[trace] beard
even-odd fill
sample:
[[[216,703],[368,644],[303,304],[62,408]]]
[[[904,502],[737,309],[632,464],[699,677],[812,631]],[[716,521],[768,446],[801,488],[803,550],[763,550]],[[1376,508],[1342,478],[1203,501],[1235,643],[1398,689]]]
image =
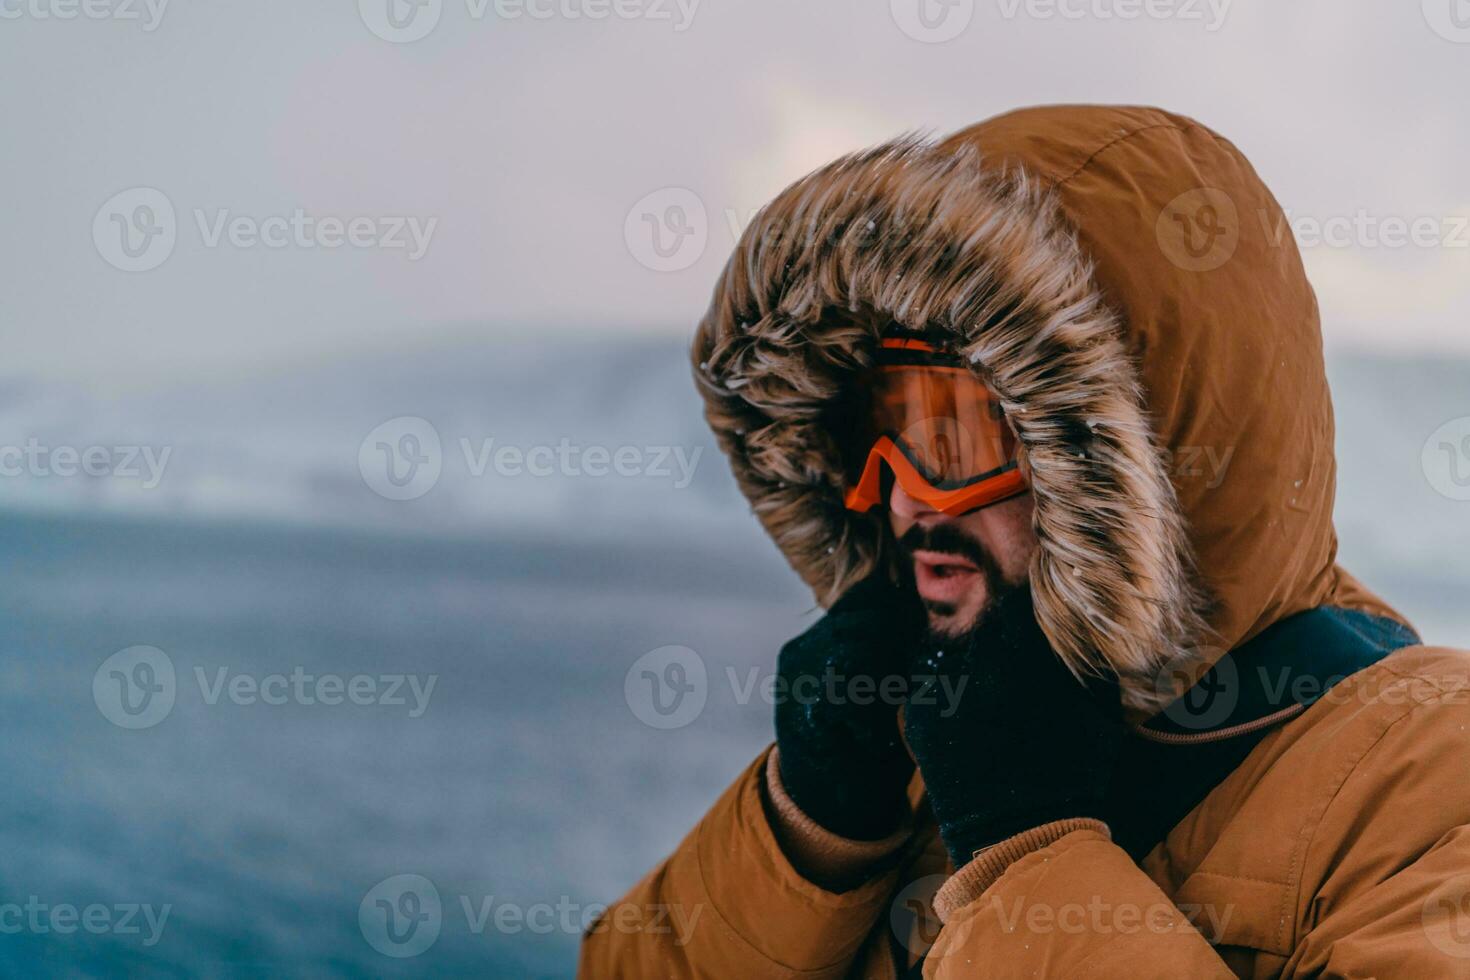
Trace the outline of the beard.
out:
[[[937,669],[946,650],[961,653],[960,657],[949,657],[951,667],[972,662],[972,658],[982,654],[1031,655],[1051,652],[1051,646],[1037,619],[1029,579],[1009,583],[998,577],[992,586],[988,601],[973,621],[957,628],[937,628],[930,622],[919,645],[920,660]]]
[[[904,567],[912,575],[914,551],[921,550],[958,556],[978,569],[986,590],[986,601],[969,621],[946,627],[936,626],[934,620],[954,617],[958,611],[957,604],[919,598],[928,618],[927,630],[930,642],[955,644],[982,632],[1001,609],[1009,613],[1023,593],[1026,607],[1030,608],[1030,589],[1025,573],[1018,579],[1009,579],[991,553],[978,542],[954,524],[942,523],[932,526],[913,525],[903,535],[897,544],[907,557]],[[915,588],[911,580],[907,586]]]

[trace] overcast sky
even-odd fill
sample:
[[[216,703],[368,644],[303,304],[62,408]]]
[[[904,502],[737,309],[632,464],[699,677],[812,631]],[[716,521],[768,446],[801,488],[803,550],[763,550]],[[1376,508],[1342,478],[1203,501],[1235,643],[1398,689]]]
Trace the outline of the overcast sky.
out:
[[[947,0],[741,0],[417,0],[253,0],[249,3],[139,0],[0,0],[4,292],[0,297],[7,374],[130,376],[207,370],[411,339],[463,324],[687,332],[700,314],[741,223],[780,187],[836,155],[914,129],[942,133],[1011,107],[1053,101],[1147,102],[1192,114],[1237,142],[1308,234],[1320,223],[1353,222],[1345,238],[1306,249],[1332,346],[1470,350],[1470,116],[1470,4],[1457,0],[1345,5],[1338,0]],[[690,229],[677,248],[654,251],[645,213]],[[1428,219],[1416,244],[1386,245],[1398,222]]]

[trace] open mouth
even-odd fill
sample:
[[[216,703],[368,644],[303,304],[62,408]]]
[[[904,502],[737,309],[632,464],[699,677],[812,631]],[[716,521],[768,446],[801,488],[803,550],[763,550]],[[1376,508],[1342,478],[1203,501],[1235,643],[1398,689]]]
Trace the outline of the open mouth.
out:
[[[914,550],[913,555],[916,586],[921,598],[927,602],[956,605],[982,581],[982,571],[977,565],[959,554],[926,550]]]

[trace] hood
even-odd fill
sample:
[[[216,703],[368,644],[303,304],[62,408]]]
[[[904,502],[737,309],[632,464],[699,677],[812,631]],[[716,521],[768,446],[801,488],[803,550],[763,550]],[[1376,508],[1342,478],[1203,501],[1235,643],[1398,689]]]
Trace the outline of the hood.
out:
[[[858,515],[842,507],[843,467],[828,427],[840,392],[872,360],[879,334],[889,324],[947,334],[999,397],[1028,456],[1039,546],[1030,571],[1037,616],[1059,656],[1076,672],[1115,671],[1135,718],[1159,711],[1222,655],[1289,614],[1328,604],[1394,615],[1335,564],[1333,421],[1315,300],[1283,211],[1237,148],[1196,121],[1148,107],[1055,106],[1010,112],[936,142],[909,136],[838,160],[793,184],[762,210],[738,241],[695,338],[692,356],[708,419],[756,516],[823,605],[897,554],[883,514]]]

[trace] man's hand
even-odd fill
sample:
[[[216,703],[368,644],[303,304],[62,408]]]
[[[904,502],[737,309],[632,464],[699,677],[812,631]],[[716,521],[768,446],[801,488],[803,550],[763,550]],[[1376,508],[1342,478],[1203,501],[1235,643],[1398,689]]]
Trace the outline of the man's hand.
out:
[[[889,584],[879,574],[851,588],[814,626],[782,647],[777,665],[783,693],[774,708],[781,783],[792,801],[817,824],[841,837],[877,841],[896,830],[908,813],[906,788],[915,766],[903,744],[897,720],[898,708],[908,693],[907,669],[913,658],[923,621],[916,597]]]
[[[1034,615],[1028,586],[1000,597],[975,639],[931,654],[913,672],[951,681],[917,689],[905,712],[905,737],[917,760],[944,841],[957,869],[968,863],[976,851],[1043,824],[1069,818],[1104,818],[1103,802],[1123,733],[1116,685],[1098,680],[1085,686],[1069,673],[1051,648]]]

